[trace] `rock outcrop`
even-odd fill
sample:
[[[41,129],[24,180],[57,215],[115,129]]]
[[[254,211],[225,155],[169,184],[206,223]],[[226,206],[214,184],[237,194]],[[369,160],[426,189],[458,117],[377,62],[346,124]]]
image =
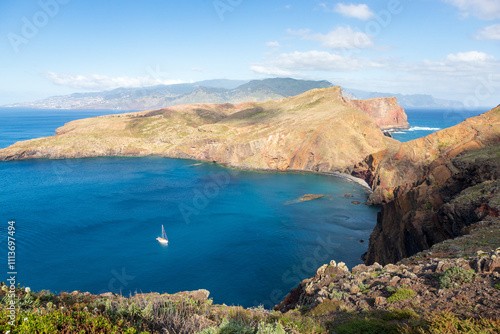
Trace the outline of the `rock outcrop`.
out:
[[[373,98],[365,100],[350,100],[346,98],[347,103],[359,108],[374,118],[377,124],[382,130],[405,129],[409,129],[409,124],[407,120],[407,116],[403,108],[399,106],[396,97],[391,97],[387,98]]]
[[[70,122],[57,130],[55,136],[20,142],[0,151],[0,160],[43,158],[55,159],[106,156],[140,156],[155,155],[178,158],[187,158],[215,162],[241,168],[281,170],[303,170],[319,172],[348,172],[351,167],[368,155],[388,148],[396,142],[383,134],[371,116],[346,102],[339,86],[325,89],[315,89],[294,97],[260,103],[183,105],[159,110],[98,117]]]
[[[500,175],[500,107],[479,116],[466,120],[458,125],[435,133],[423,138],[400,144],[368,156],[364,162],[355,167],[353,175],[365,179],[375,190],[370,199],[371,203],[382,204],[382,210],[379,214],[377,224],[370,238],[370,244],[365,259],[366,264],[377,262],[383,264],[392,263],[428,248],[438,242],[464,234],[464,228],[488,216],[496,217],[499,211],[499,190],[498,179]]]
[[[328,305],[332,311],[342,315],[342,311],[363,312],[411,308],[419,314],[448,311],[465,316],[478,315],[485,317],[498,317],[500,306],[500,290],[494,287],[500,277],[500,247],[496,249],[487,248],[492,243],[498,245],[498,240],[488,240],[489,245],[485,246],[485,236],[493,233],[497,238],[500,234],[500,219],[493,222],[480,224],[472,237],[454,242],[439,244],[428,252],[421,253],[402,262],[383,266],[377,263],[370,265],[358,265],[350,271],[344,264],[333,261],[320,267],[313,278],[302,281],[297,288],[293,289],[275,309],[284,312],[296,309],[312,310]],[[479,245],[488,252],[480,251],[464,254],[458,251],[465,245],[474,249]],[[455,248],[452,253],[443,253],[444,257],[439,256],[439,250]]]

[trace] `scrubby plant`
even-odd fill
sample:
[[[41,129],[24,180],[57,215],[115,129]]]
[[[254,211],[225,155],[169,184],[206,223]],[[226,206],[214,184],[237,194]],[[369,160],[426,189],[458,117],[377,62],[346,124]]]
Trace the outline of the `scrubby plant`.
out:
[[[415,295],[416,295],[414,291],[410,289],[404,289],[400,288],[389,297],[387,298],[387,302],[390,303],[391,303],[407,299],[415,297]]]
[[[349,295],[346,292],[342,291],[337,291],[335,290],[330,293],[330,298],[333,299],[341,300],[345,298],[345,297]]]
[[[255,334],[284,334],[286,333],[283,327],[280,323],[272,324],[268,324],[261,322],[260,322],[258,326],[257,333]]]
[[[439,279],[441,288],[446,289],[458,286],[458,284],[463,283],[467,283],[471,282],[475,274],[474,270],[470,269],[471,270],[466,270],[461,267],[454,266],[445,270]]]
[[[500,282],[499,282],[495,284],[494,287],[499,290],[500,290]]]
[[[379,319],[368,318],[370,319],[355,319],[351,321],[344,324],[338,326],[333,329],[336,334],[356,334],[360,333],[367,334],[378,334],[382,333],[387,334],[393,334],[399,333],[398,329],[399,325]]]
[[[339,308],[341,302],[337,301],[333,301],[328,299],[316,306],[307,313],[307,315],[316,316],[322,316],[330,314],[335,311]]]
[[[446,313],[437,314],[433,315],[422,324],[417,327],[413,328],[406,327],[404,332],[414,334],[455,334],[462,333],[473,334],[479,334],[500,333],[500,321],[497,319],[492,319],[482,318],[476,319],[472,318],[460,319],[455,314],[444,312]]]
[[[298,313],[291,312],[287,312],[284,316],[279,319],[279,321],[283,326],[287,332],[310,333],[322,333],[326,330],[318,323],[310,317],[306,317],[302,316]]]
[[[413,309],[409,308],[405,308],[403,309],[397,309],[391,310],[383,315],[382,319],[387,321],[394,320],[414,319],[418,319],[419,317],[418,315]]]

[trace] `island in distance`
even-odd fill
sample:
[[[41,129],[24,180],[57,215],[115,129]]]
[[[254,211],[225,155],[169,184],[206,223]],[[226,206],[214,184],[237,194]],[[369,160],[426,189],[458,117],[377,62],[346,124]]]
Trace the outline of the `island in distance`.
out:
[[[6,105],[2,107],[15,107],[45,109],[105,109],[128,110],[147,110],[158,109],[181,104],[208,103],[225,103],[260,102],[279,99],[298,95],[312,89],[334,87],[332,83],[324,80],[320,81],[300,80],[288,78],[270,78],[270,79],[246,81],[221,79],[217,80],[208,80],[199,82],[135,88],[119,88],[108,91],[81,93],[76,93],[69,95],[51,97],[41,100]],[[396,97],[403,108],[463,108],[462,102],[439,99],[432,96],[419,94],[407,95],[388,93],[371,92],[344,88],[344,96],[354,99],[368,99],[382,97]]]

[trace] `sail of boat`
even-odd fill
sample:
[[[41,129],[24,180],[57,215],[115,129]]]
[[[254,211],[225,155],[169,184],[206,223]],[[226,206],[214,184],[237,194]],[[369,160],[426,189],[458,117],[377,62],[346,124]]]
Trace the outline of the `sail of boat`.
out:
[[[160,242],[162,244],[166,244],[164,245],[168,244],[168,240],[167,236],[165,232],[164,226],[162,224],[162,230],[161,237],[157,237],[156,240]]]

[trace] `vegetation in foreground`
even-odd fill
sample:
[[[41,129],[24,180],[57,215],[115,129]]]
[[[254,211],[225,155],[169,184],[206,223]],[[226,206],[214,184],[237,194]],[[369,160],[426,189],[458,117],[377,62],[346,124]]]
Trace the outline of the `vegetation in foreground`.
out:
[[[15,325],[10,325],[9,299],[5,291],[7,286],[3,285],[0,319],[0,332],[5,333],[138,333],[180,333],[224,334],[239,333],[257,334],[304,333],[479,333],[500,333],[500,319],[466,318],[460,317],[448,312],[427,315],[419,314],[410,308],[379,311],[356,312],[342,307],[342,302],[328,300],[311,309],[306,308],[291,310],[285,313],[257,308],[245,309],[237,306],[213,305],[210,299],[197,300],[191,297],[182,297],[178,295],[140,294],[127,298],[120,296],[98,296],[87,293],[74,292],[55,295],[47,291],[33,292],[27,288],[17,287],[15,291],[17,297]]]

